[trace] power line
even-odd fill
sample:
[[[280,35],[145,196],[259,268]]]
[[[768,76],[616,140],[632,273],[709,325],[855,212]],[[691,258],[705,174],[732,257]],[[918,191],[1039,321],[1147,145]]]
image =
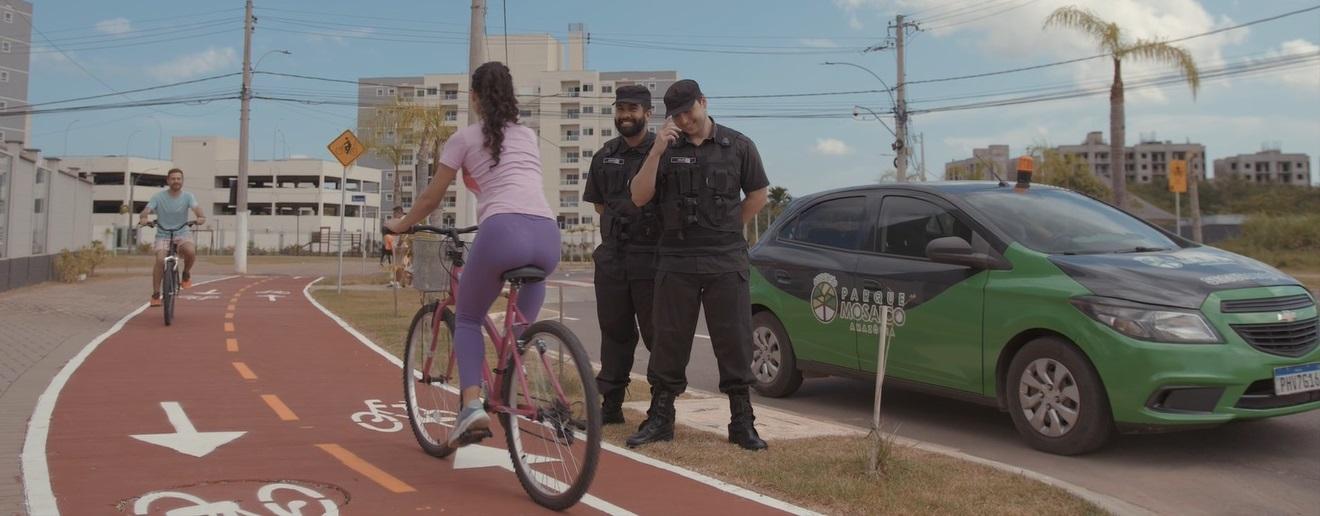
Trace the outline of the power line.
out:
[[[196,79],[142,88],[120,91],[113,93],[104,94],[73,98],[29,104],[24,106],[29,108],[33,107],[81,101],[120,95],[131,93],[136,93],[168,88],[210,81],[239,75],[241,73],[235,72],[230,73],[210,76]],[[6,110],[0,108],[0,114],[8,114]]]
[[[989,18],[1002,15],[1038,2],[1040,0],[1026,0],[1021,3],[998,10],[990,13],[975,17],[951,22],[928,27],[923,27],[924,30],[937,30],[980,21]]]
[[[912,81],[906,81],[907,85],[933,83],[972,79],[1022,72],[1064,65],[1112,56],[1112,54],[1107,53],[1096,55],[997,71]],[[1251,21],[1236,25],[1212,30],[1167,41],[1164,43],[1174,43],[1239,29],[1259,24],[1320,9],[1320,4],[1314,6]]]
[[[15,116],[36,115],[105,110],[185,104],[201,105],[216,101],[238,99],[238,95],[229,94],[225,95],[199,96],[184,98],[166,98],[137,100],[119,103],[76,106],[29,110],[6,111],[2,116]]]

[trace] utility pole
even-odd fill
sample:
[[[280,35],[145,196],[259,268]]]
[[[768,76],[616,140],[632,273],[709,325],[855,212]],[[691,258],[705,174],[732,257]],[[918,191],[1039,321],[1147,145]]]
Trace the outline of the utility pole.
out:
[[[472,0],[470,19],[469,66],[469,76],[486,61],[486,47],[485,21],[487,9],[485,0]],[[474,194],[468,189],[466,213],[469,225],[477,224],[476,207],[476,199]],[[478,123],[480,112],[476,100],[469,100],[467,123],[471,125]]]
[[[242,75],[239,146],[237,190],[236,196],[237,234],[234,253],[235,273],[246,274],[247,270],[248,224],[247,186],[248,182],[249,150],[249,116],[251,92],[251,41],[254,21],[253,12],[253,0],[246,0],[244,38],[244,53]]]
[[[897,182],[902,183],[907,182],[907,171],[909,150],[907,146],[907,132],[908,116],[906,107],[905,62],[905,32],[906,28],[903,15],[896,16],[894,28],[896,32],[896,61],[897,65],[896,106],[896,141],[893,147],[897,155],[896,160]]]
[[[923,182],[928,180],[927,169],[924,140],[924,132],[919,133],[920,149],[920,169],[921,179]]]

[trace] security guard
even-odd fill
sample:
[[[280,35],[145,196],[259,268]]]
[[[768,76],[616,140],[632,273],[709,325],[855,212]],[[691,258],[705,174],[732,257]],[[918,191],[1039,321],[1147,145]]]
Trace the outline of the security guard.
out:
[[[594,205],[601,222],[602,244],[594,251],[596,303],[601,334],[601,369],[597,377],[598,388],[603,398],[602,414],[604,424],[624,423],[622,405],[626,393],[639,336],[648,351],[653,347],[652,305],[655,273],[655,246],[660,233],[659,219],[653,203],[639,208],[633,204],[629,183],[640,168],[656,137],[646,129],[652,111],[651,92],[643,85],[626,85],[616,88],[614,124],[619,136],[606,142],[593,158],[583,198]]]
[[[652,388],[651,414],[640,430],[626,441],[630,447],[673,438],[675,413],[674,400],[688,386],[685,375],[700,310],[703,306],[720,374],[719,389],[730,397],[731,422],[728,427],[728,440],[752,451],[768,447],[756,432],[748,388],[755,382],[751,366],[753,352],[747,245],[742,229],[766,203],[768,182],[756,145],[742,133],[718,124],[707,115],[707,100],[694,80],[675,81],[664,96],[667,117],[641,169],[631,184],[632,202],[641,206],[654,199],[661,213],[663,229],[659,243],[654,305],[655,338],[647,375]]]

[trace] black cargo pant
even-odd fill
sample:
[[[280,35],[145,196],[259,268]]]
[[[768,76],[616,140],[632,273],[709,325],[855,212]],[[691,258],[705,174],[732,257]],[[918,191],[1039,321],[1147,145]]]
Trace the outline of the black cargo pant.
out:
[[[654,295],[654,274],[638,273],[636,264],[630,272],[623,254],[609,250],[598,250],[593,257],[595,264],[594,284],[598,319],[601,332],[600,362],[601,368],[596,378],[599,392],[602,396],[617,390],[626,389],[629,383],[639,336],[648,351],[653,347],[652,303]]]
[[[745,393],[755,380],[751,367],[753,352],[750,294],[747,271],[716,273],[694,273],[659,271],[655,279],[654,319],[656,338],[648,367],[648,379],[652,386],[679,395],[687,388],[686,369],[689,361],[700,309],[704,308],[711,343],[717,360],[719,373],[719,390],[724,393]]]

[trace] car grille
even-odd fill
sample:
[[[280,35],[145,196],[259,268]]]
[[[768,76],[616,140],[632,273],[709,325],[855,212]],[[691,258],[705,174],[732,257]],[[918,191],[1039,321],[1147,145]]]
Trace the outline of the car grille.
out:
[[[1314,303],[1310,296],[1305,294],[1272,298],[1237,300],[1227,300],[1221,302],[1221,313],[1253,313],[1303,309],[1311,307]]]
[[[1320,318],[1314,317],[1303,321],[1262,324],[1250,324],[1232,325],[1233,329],[1247,342],[1258,350],[1275,355],[1294,357],[1303,355],[1316,348],[1320,334]]]

